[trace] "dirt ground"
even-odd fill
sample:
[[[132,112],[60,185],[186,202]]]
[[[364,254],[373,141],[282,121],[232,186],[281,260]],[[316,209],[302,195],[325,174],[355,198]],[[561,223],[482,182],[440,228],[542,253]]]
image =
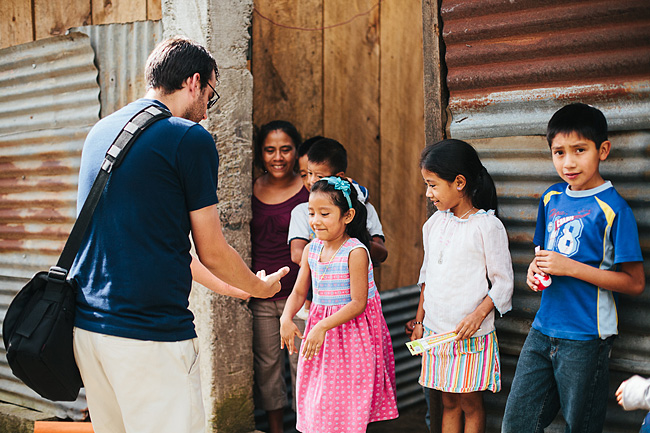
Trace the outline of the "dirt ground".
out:
[[[414,406],[400,412],[399,418],[393,420],[377,422],[373,423],[368,426],[367,433],[429,433],[424,420],[426,412],[426,407],[424,401],[422,404]]]
[[[429,433],[424,420],[426,412],[426,406],[423,400],[421,403],[400,411],[400,415],[398,419],[371,423],[367,429],[367,433]],[[268,425],[263,411],[257,410],[255,413],[257,422],[256,427],[258,432],[268,432]],[[295,414],[291,413],[292,417],[285,416],[285,420],[284,429],[285,433],[298,433],[295,427]]]

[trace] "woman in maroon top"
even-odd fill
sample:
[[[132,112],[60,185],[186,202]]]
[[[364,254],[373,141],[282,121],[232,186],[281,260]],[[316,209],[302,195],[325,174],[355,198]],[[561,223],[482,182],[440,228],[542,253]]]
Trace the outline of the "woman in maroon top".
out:
[[[291,252],[287,240],[291,211],[298,204],[308,201],[309,194],[296,170],[297,148],[301,141],[299,133],[291,123],[284,121],[272,121],[261,128],[255,147],[255,165],[264,171],[255,181],[253,186],[251,231],[253,271],[265,270],[268,274],[286,266],[290,266],[290,272],[281,280],[282,288],[274,297],[266,299],[251,298],[249,306],[253,314],[253,341],[256,406],[267,412],[271,433],[283,432],[283,411],[288,402],[284,374],[284,351],[280,350],[280,318],[286,301],[294,286],[299,266],[291,261]],[[295,377],[298,355],[293,353],[290,357],[292,383],[295,397]],[[304,332],[305,321],[295,318],[296,325]]]

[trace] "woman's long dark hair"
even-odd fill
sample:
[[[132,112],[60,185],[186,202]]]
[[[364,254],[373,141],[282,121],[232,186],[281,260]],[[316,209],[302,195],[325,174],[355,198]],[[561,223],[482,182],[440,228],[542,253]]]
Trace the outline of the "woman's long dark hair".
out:
[[[474,207],[485,210],[492,209],[498,214],[498,203],[495,185],[490,175],[482,164],[475,149],[463,140],[448,139],[426,146],[421,155],[420,162],[420,168],[436,174],[440,178],[452,183],[458,175],[463,175],[466,180],[465,192],[469,196]]]
[[[346,227],[346,232],[351,238],[356,238],[366,246],[370,251],[370,236],[367,227],[367,210],[364,204],[359,201],[355,187],[346,179],[338,178],[350,184],[350,199],[355,212],[354,218]],[[343,216],[350,208],[346,199],[342,191],[335,189],[334,185],[329,184],[327,180],[321,179],[312,186],[311,193],[320,192],[327,193],[331,198],[333,202],[340,210]]]

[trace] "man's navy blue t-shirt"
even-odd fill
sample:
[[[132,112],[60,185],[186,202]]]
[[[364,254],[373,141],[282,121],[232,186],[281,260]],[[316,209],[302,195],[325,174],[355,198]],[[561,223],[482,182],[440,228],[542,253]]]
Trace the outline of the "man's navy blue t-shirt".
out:
[[[134,339],[160,341],[179,341],[196,337],[192,316],[187,306],[192,280],[190,265],[190,212],[216,204],[218,157],[213,137],[199,124],[177,117],[172,117],[155,122],[136,140],[120,166],[114,169],[95,212],[71,272],[79,285],[75,325],[89,331]],[[127,121],[143,108],[153,103],[162,105],[159,101],[140,99],[99,121],[87,136],[82,153],[77,208],[79,212],[89,192],[108,148]]]

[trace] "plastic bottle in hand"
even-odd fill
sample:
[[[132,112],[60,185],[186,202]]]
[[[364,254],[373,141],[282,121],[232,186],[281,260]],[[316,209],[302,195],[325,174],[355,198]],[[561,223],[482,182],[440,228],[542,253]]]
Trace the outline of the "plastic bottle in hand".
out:
[[[543,290],[547,288],[551,285],[552,281],[550,275],[546,274],[543,275],[535,272],[534,276],[538,286],[538,290]],[[536,254],[540,250],[540,246],[536,246],[535,248],[535,252]]]

